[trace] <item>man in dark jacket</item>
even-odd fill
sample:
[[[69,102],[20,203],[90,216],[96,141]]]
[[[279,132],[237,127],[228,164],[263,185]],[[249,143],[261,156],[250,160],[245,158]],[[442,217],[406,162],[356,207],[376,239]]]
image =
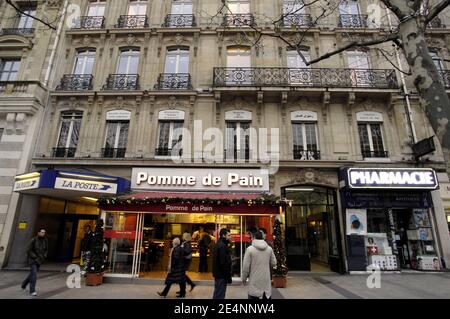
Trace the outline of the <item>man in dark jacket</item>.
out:
[[[213,299],[225,299],[226,290],[227,284],[232,284],[232,262],[230,252],[228,248],[230,237],[230,231],[226,228],[221,229],[219,234],[220,238],[215,246],[213,250],[213,275],[215,279],[215,286],[214,290]]]
[[[38,233],[36,237],[31,240],[28,246],[27,252],[28,262],[30,266],[30,273],[26,279],[23,282],[21,286],[24,291],[26,290],[26,286],[30,283],[30,294],[33,296],[37,296],[36,289],[37,274],[41,265],[47,257],[48,249],[48,241],[46,237],[45,238],[46,233],[45,229],[41,229]]]
[[[162,297],[166,297],[170,289],[172,284],[178,283],[180,287],[180,292],[175,296],[178,298],[184,298],[186,291],[185,265],[185,254],[184,250],[181,246],[180,239],[177,237],[173,239],[173,248],[171,252],[168,268],[168,273],[166,277],[165,284],[166,286],[162,292],[157,292],[158,295]]]

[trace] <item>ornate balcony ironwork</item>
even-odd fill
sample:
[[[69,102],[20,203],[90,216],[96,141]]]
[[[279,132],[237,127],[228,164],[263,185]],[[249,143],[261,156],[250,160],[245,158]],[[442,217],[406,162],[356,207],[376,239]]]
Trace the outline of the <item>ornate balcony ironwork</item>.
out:
[[[283,26],[291,26],[306,27],[310,27],[312,24],[312,20],[310,15],[308,14],[289,14],[285,16],[281,22],[282,27]]]
[[[173,151],[176,153],[174,154],[178,153],[177,156],[182,156],[183,152],[183,150],[181,149],[171,149],[167,147],[160,147],[155,149],[155,156],[171,156]]]
[[[250,158],[250,149],[248,148],[244,148],[246,149],[238,149],[224,150],[224,159],[227,161],[248,161]]]
[[[110,74],[107,79],[105,84],[102,89],[105,90],[139,90],[140,86],[139,85],[139,75],[137,74]]]
[[[388,158],[389,156],[388,152],[386,151],[371,151],[363,150],[362,153],[363,158]]]
[[[348,28],[366,28],[368,27],[367,22],[368,15],[350,14],[341,14],[340,17],[339,23],[339,27]]]
[[[27,36],[34,35],[35,31],[35,29],[33,28],[5,28],[0,31],[1,35],[20,35],[22,36],[29,35]]]
[[[70,91],[75,90],[92,90],[92,84],[93,76],[90,74],[67,74],[62,76],[62,78],[59,85],[56,88],[56,90]]]
[[[102,152],[101,153],[103,158],[125,158],[126,148],[102,148]]]
[[[164,73],[159,75],[157,83],[155,86],[155,89],[160,90],[187,90],[192,89],[190,74],[188,73]]]
[[[116,26],[118,28],[144,28],[148,27],[148,17],[145,15],[121,15],[118,20],[118,22]]]
[[[275,68],[269,67],[267,68],[214,68],[213,73],[213,83],[215,87],[244,86],[283,86],[306,87],[318,87],[316,88],[329,87],[352,88],[354,87],[384,89],[394,89],[398,87],[396,75],[394,70],[362,69],[304,68]]]
[[[224,16],[223,27],[237,27],[256,26],[254,18],[255,17],[251,14],[229,14]]]
[[[193,15],[181,14],[172,15],[174,14],[170,14],[165,17],[165,21],[162,26],[163,27],[192,27],[196,26],[195,16]]]
[[[318,150],[305,150],[295,149],[294,147],[293,153],[294,159],[297,160],[320,160],[320,151]]]
[[[446,27],[442,22],[442,20],[438,17],[436,17],[430,21],[427,26],[429,28],[435,29],[439,29],[446,28]]]
[[[80,16],[79,20],[75,23],[74,29],[103,29],[105,26],[105,18],[102,16]]]
[[[445,70],[440,72],[444,83],[444,86],[448,89],[450,89],[450,70]]]
[[[71,158],[75,156],[76,148],[62,148],[56,147],[58,148],[53,148],[52,157],[56,157]]]

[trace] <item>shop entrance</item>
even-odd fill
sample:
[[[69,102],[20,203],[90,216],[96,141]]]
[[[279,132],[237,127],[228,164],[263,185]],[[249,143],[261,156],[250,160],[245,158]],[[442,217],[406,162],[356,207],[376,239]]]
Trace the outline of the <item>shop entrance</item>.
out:
[[[217,240],[220,229],[227,228],[231,231],[233,276],[240,276],[243,257],[246,249],[250,243],[250,238],[245,232],[251,228],[264,228],[268,231],[267,241],[272,242],[272,227],[275,216],[269,215],[247,215],[186,213],[170,214],[107,212],[105,217],[105,236],[108,247],[108,255],[107,268],[110,275],[118,275],[127,277],[156,278],[165,278],[170,256],[171,242],[174,237],[181,237],[185,231],[192,235],[193,258],[189,268],[188,274],[192,280],[212,280],[212,250]]]
[[[341,248],[339,244],[340,240],[338,212],[336,202],[336,194],[335,190],[320,187],[304,186],[293,186],[283,189],[283,196],[293,201],[292,207],[286,207],[286,243],[287,263],[290,270],[294,270],[320,272],[326,272],[331,271],[342,272],[341,261]]]

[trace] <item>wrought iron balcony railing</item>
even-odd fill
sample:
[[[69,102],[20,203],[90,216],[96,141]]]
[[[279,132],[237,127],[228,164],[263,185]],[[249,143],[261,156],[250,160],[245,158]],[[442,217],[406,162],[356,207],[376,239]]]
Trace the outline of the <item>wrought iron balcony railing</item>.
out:
[[[145,15],[121,15],[118,20],[118,22],[116,26],[118,28],[144,28],[148,27],[148,17]]]
[[[445,70],[440,72],[444,83],[444,86],[448,89],[450,89],[450,70]]]
[[[282,27],[283,26],[291,26],[306,27],[310,27],[312,24],[312,20],[310,15],[308,14],[289,14],[285,16],[281,22]]]
[[[442,20],[438,17],[436,17],[430,21],[427,26],[429,28],[435,29],[439,29],[446,28],[446,27],[442,22]]]
[[[165,20],[162,26],[163,27],[192,27],[196,26],[195,16],[194,15],[182,14],[170,14],[165,17]]]
[[[389,156],[388,152],[386,151],[371,151],[363,150],[362,153],[363,158],[388,158]]]
[[[75,156],[76,148],[62,148],[56,147],[58,148],[53,148],[52,157],[56,157],[71,158]]]
[[[348,28],[366,28],[368,27],[367,20],[368,16],[366,15],[352,14],[341,14],[340,16],[339,23],[339,27]]]
[[[295,149],[294,147],[293,153],[294,159],[297,160],[320,160],[320,151],[318,150],[303,150]]]
[[[101,153],[103,158],[125,158],[126,148],[102,148],[102,152]]]
[[[157,83],[155,86],[155,89],[160,90],[185,90],[192,89],[190,74],[188,73],[164,73],[159,75]]]
[[[229,150],[225,149],[224,152],[224,157],[225,161],[231,161],[229,160],[236,161],[248,161],[250,158],[250,149],[248,148],[244,148],[246,149],[233,149]]]
[[[229,14],[224,16],[223,25],[223,27],[237,27],[256,26],[255,22],[254,17],[252,14]]]
[[[174,150],[167,147],[160,147],[155,149],[155,155],[158,156],[172,156],[170,155],[182,156],[183,152],[183,150],[182,149],[178,149]],[[176,154],[172,154],[172,151],[176,152],[174,153]]]
[[[105,26],[105,18],[102,16],[81,16],[75,24],[74,29],[103,29]]]
[[[67,74],[62,76],[62,78],[59,85],[56,88],[56,90],[66,91],[83,90],[92,90],[92,84],[93,76],[90,74]]]
[[[273,86],[314,87],[319,88],[328,87],[349,88],[360,87],[358,88],[393,89],[399,87],[394,69],[345,69],[323,68],[279,68],[275,67],[259,68],[222,68],[218,67],[213,69],[213,83],[215,87],[246,86]]]
[[[105,90],[139,90],[140,86],[139,85],[139,75],[137,74],[110,74],[107,79],[105,84],[102,89]]]
[[[28,35],[32,35],[35,33],[35,29],[33,28],[3,28],[5,29],[1,29],[0,34],[3,35],[23,35],[21,36]]]

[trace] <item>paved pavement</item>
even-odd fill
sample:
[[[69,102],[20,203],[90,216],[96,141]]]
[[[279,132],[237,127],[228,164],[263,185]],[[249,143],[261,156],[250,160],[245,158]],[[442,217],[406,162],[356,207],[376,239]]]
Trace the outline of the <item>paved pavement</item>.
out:
[[[287,288],[279,289],[273,289],[273,299],[358,299],[399,298],[435,299],[440,298],[450,298],[450,273],[446,273],[381,274],[381,288],[368,289],[366,282],[368,275],[344,275],[315,273],[303,274],[289,274]],[[107,282],[99,286],[93,287],[85,286],[83,278],[79,289],[71,289],[67,287],[66,281],[69,274],[55,271],[43,271],[39,272],[37,287],[38,297],[32,297],[20,289],[20,284],[28,273],[23,271],[2,270],[0,274],[0,299],[102,299],[160,299],[155,292],[163,290],[163,281],[151,280],[127,280],[123,283],[115,282]],[[186,299],[211,299],[213,287],[211,282],[200,282],[193,292],[188,292]],[[237,282],[227,288],[227,298],[234,299],[247,299],[247,289]],[[168,298],[174,298],[179,286],[174,285],[169,293]]]

